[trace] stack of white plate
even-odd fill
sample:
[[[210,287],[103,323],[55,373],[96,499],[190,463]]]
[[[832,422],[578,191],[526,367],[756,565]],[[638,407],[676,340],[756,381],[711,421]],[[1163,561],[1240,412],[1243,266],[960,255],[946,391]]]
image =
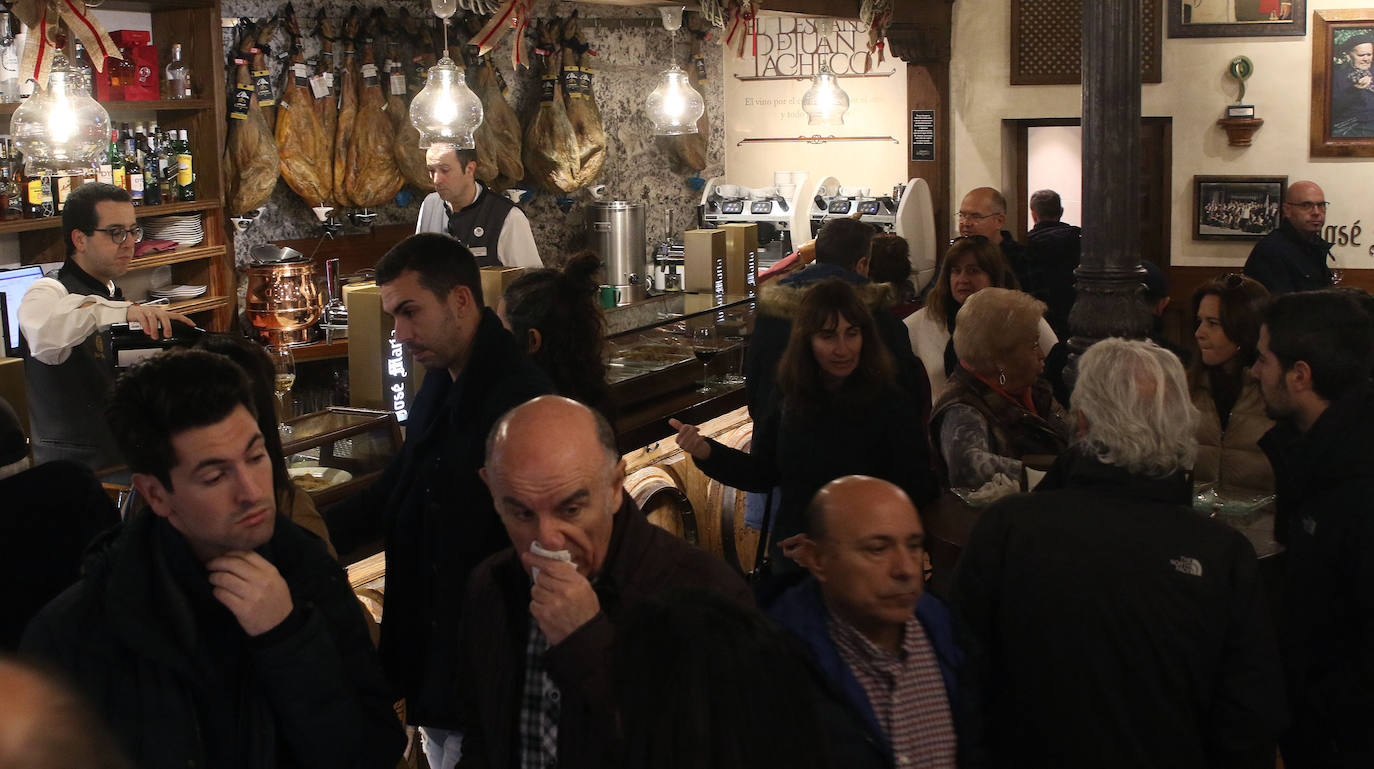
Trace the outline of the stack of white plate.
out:
[[[182,246],[194,246],[205,240],[201,213],[194,213],[185,215],[167,215],[149,218],[143,221],[144,238],[171,240]]]
[[[178,301],[198,297],[206,293],[207,286],[201,285],[183,285],[170,284],[160,286],[150,287],[149,294],[155,298],[165,298],[171,301]]]

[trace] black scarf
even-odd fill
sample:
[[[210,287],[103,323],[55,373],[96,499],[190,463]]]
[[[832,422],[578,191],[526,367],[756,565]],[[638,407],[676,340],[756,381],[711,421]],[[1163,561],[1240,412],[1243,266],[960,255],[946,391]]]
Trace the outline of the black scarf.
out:
[[[944,352],[944,364],[946,376],[950,376],[959,366],[959,359],[955,351],[953,339],[956,323],[956,317],[961,305],[951,305],[946,312],[946,327],[949,333],[949,337]]]

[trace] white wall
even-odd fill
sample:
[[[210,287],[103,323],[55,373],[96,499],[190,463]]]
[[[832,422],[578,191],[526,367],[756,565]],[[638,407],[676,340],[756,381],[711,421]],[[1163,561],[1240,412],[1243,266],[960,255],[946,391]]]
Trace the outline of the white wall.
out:
[[[1288,175],[1290,182],[1309,178],[1320,183],[1331,203],[1327,223],[1350,225],[1364,217],[1361,245],[1333,248],[1338,267],[1373,268],[1374,210],[1370,181],[1374,176],[1374,159],[1308,158],[1311,63],[1311,11],[1350,6],[1349,0],[1308,0],[1309,34],[1305,37],[1169,39],[1161,22],[1163,83],[1142,86],[1142,115],[1173,117],[1171,258],[1174,265],[1234,267],[1242,264],[1252,244],[1192,240],[1192,176],[1219,174]],[[954,5],[951,74],[952,211],[965,190],[984,185],[1002,186],[1004,159],[1012,148],[1004,146],[1002,119],[1081,117],[1081,89],[1077,86],[1009,86],[1010,0],[962,0]],[[1230,147],[1216,121],[1236,95],[1235,83],[1226,74],[1227,63],[1238,54],[1248,56],[1256,66],[1245,99],[1265,122],[1249,148]]]
[[[1064,210],[1061,221],[1078,226],[1082,221],[1081,179],[1082,175],[1081,148],[1081,126],[1043,126],[1030,128],[1027,133],[1027,195],[1042,189],[1050,189],[1059,193]],[[1028,229],[1034,224],[1028,209],[1022,215]]]
[[[801,109],[802,96],[810,86],[809,80],[740,81],[738,76],[762,74],[813,74],[818,57],[833,61],[837,67],[859,66],[867,37],[854,22],[836,22],[836,29],[821,46],[811,19],[765,15],[760,19],[757,58],[753,53],[753,38],[748,39],[742,59],[730,48],[722,46],[724,61],[726,132],[725,176],[729,182],[751,187],[772,186],[774,171],[807,171],[809,188],[825,176],[835,176],[844,185],[870,187],[874,194],[887,194],[895,184],[906,182],[907,115],[906,108],[906,64],[889,56],[879,65],[874,55],[872,72],[893,72],[892,77],[839,79],[850,99],[850,107],[842,126],[811,126]],[[813,136],[892,136],[897,142],[770,143],[737,145],[742,138]]]

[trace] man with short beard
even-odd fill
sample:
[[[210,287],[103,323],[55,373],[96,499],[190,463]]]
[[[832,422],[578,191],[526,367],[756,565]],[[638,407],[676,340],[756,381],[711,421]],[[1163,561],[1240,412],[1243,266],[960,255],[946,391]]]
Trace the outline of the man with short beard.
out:
[[[1349,294],[1331,290],[1282,295],[1264,313],[1253,374],[1259,380],[1268,415],[1279,423],[1259,441],[1274,468],[1277,493],[1276,538],[1287,546],[1287,569],[1279,636],[1294,724],[1280,742],[1286,767],[1374,767],[1374,616],[1374,404],[1368,387],[1371,368],[1371,319]]]

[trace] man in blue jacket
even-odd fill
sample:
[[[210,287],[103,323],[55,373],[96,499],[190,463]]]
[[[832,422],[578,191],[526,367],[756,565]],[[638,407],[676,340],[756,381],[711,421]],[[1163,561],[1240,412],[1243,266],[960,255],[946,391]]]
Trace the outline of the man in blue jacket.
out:
[[[959,695],[958,674],[964,657],[955,644],[949,611],[939,599],[923,591],[924,533],[915,507],[902,489],[882,479],[850,475],[830,482],[817,493],[807,511],[807,535],[794,554],[812,575],[781,595],[768,612],[807,646],[832,696],[821,706],[834,766],[917,767],[940,769],[970,765],[973,733],[968,705]]]

